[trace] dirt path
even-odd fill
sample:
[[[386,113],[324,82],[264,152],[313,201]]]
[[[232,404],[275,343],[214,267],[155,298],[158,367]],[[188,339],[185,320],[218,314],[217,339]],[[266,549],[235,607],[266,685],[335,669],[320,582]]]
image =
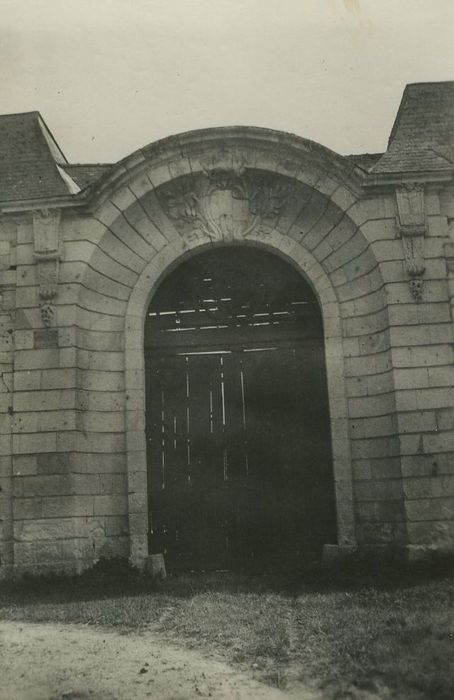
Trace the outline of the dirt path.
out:
[[[151,633],[127,635],[85,626],[2,622],[0,626],[0,700],[139,700],[151,698],[158,700],[190,700],[194,698],[211,698],[215,700],[283,700],[290,697],[287,693],[264,685],[218,660],[204,656],[199,652],[180,648],[160,639]],[[314,696],[301,689],[293,697],[299,700],[313,700]]]

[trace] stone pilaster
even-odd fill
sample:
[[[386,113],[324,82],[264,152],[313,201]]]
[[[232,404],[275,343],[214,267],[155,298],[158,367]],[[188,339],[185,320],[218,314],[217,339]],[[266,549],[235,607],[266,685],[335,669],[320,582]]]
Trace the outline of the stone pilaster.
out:
[[[450,242],[445,245],[446,260],[448,276],[448,283],[449,295],[451,311],[451,318],[454,323],[454,242]]]
[[[409,283],[411,292],[416,301],[421,300],[423,295],[423,277],[425,269],[424,241],[427,228],[424,195],[424,184],[414,182],[401,184],[396,190],[397,214],[397,227],[402,240],[403,249],[407,272],[410,279]]]
[[[15,310],[15,287],[16,283],[14,238],[10,240],[0,240],[0,578],[8,573],[14,561],[13,536],[13,490],[11,444],[11,422],[13,403],[13,384],[12,380],[14,347],[13,337]],[[0,221],[0,235],[6,235],[1,231],[2,226]]]
[[[49,327],[53,324],[55,314],[54,301],[58,293],[59,263],[62,257],[62,249],[60,233],[60,210],[39,210],[33,212],[34,250],[34,257],[38,265],[38,274],[39,294],[41,315],[44,326]]]

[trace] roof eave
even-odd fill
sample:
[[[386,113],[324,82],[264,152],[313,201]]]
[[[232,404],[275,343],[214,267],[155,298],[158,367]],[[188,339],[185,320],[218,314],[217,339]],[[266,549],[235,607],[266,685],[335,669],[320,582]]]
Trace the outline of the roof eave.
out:
[[[390,187],[405,183],[416,182],[420,183],[435,184],[439,183],[442,184],[451,181],[454,176],[454,167],[442,170],[425,170],[375,173],[370,171],[362,186],[366,189],[378,187]]]
[[[64,195],[33,199],[12,200],[7,202],[0,202],[0,214],[18,213],[44,209],[56,209],[71,208],[76,207],[78,208],[86,206],[86,199],[84,191],[74,195]]]

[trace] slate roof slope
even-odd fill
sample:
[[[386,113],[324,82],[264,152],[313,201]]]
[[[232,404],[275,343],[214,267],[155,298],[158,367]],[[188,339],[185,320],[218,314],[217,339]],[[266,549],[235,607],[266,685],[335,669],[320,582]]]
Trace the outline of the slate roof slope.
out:
[[[21,114],[0,115],[0,201],[7,202],[16,200],[37,199],[58,196],[66,196],[70,193],[68,187],[58,170],[58,166],[66,163],[66,159],[38,112],[30,112]]]
[[[69,165],[64,165],[63,168],[67,174],[68,174],[81,190],[85,189],[98,180],[108,169],[112,167],[112,164],[71,164]]]
[[[421,83],[410,84],[406,86],[390,137],[387,151],[372,169],[372,173],[377,174],[405,172],[444,171],[452,171],[454,164],[454,80],[445,82]]]
[[[350,160],[367,172],[376,164],[383,155],[383,153],[376,153],[372,154],[366,153],[364,154],[355,154],[344,156],[347,160]]]
[[[383,181],[387,177],[399,178],[400,174],[432,172],[450,174],[454,169],[454,82],[417,83],[406,86],[385,154],[363,154],[344,156],[346,160],[352,161],[370,175],[365,184]],[[35,111],[21,114],[0,115],[0,202],[6,204],[10,202],[70,196],[88,188],[101,178],[112,165],[106,164],[69,164],[39,113]]]

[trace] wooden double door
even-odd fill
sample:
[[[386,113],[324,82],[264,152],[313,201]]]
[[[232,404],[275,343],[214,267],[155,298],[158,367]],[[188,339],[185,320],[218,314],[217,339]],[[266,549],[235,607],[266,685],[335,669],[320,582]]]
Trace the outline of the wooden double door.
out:
[[[265,276],[265,282],[275,293],[258,292],[238,273],[238,252],[221,260],[212,254],[184,275],[168,281],[151,305],[146,330],[146,377],[150,526],[150,551],[164,552],[169,570],[220,570],[283,571],[317,558],[324,543],[336,540],[330,436],[322,330],[319,310],[309,288],[284,290],[287,277]],[[240,252],[239,260],[252,265],[250,256]],[[191,286],[202,293],[187,293]],[[208,321],[204,309],[211,309]]]

